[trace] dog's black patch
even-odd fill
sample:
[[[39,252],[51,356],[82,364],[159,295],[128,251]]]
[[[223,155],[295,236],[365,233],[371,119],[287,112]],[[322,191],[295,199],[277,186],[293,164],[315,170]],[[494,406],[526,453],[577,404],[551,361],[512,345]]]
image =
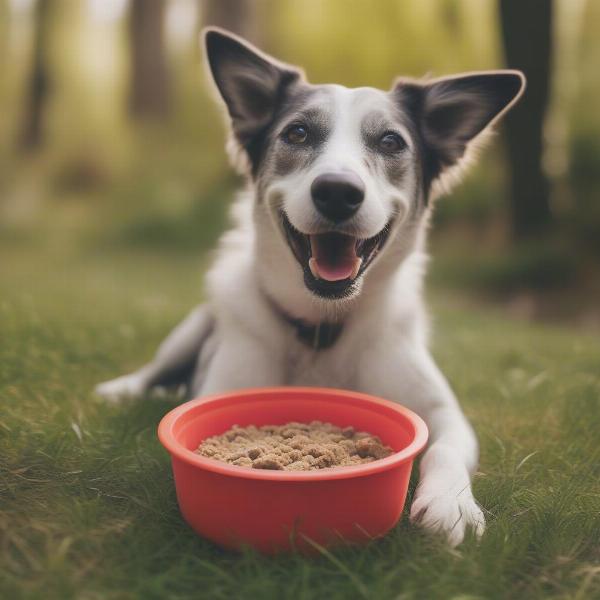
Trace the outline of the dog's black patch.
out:
[[[379,148],[379,143],[383,135],[389,132],[396,132],[395,118],[380,110],[370,112],[365,116],[361,125],[361,133],[365,146],[368,151],[368,155],[365,160],[370,169],[380,171],[388,180],[394,186],[398,187],[402,182],[408,167],[405,151],[400,151],[396,153],[388,153],[382,152]]]
[[[324,108],[314,108],[288,110],[280,116],[272,127],[269,137],[269,146],[272,150],[267,159],[272,162],[273,174],[277,176],[284,176],[294,171],[306,169],[315,161],[330,133],[329,116]],[[292,124],[300,124],[306,127],[308,132],[306,141],[302,144],[294,145],[283,142],[279,139],[281,130]],[[301,102],[299,98],[296,102],[299,106]],[[305,95],[304,101],[308,100]]]
[[[257,131],[242,145],[248,156],[250,163],[252,176],[256,177],[260,169],[274,124],[286,113],[294,111],[297,106],[302,103],[303,99],[308,95],[307,91],[301,83],[296,82],[292,85],[284,81],[282,84],[282,88],[278,93],[278,99],[274,105],[274,110],[271,118],[264,127]]]
[[[314,92],[308,84],[298,81],[285,90],[279,102],[275,107],[272,118],[262,129],[255,134],[250,142],[245,148],[249,158],[251,167],[251,175],[256,179],[264,171],[268,156],[273,155],[268,149],[272,149],[276,134],[277,127],[292,115],[298,114]],[[282,165],[279,166],[282,170],[286,168],[285,151],[282,157]],[[291,153],[287,157],[287,162],[294,162]]]
[[[415,125],[422,121],[423,105],[422,91],[420,86],[411,85],[400,82],[394,89],[392,93],[394,98],[397,103],[399,110],[410,116],[410,128],[415,148],[415,153],[417,164],[417,172],[420,178],[422,187],[424,191],[423,196],[426,205],[427,203],[432,182],[439,175],[441,168],[439,159],[435,153],[428,149],[423,138],[422,129]]]

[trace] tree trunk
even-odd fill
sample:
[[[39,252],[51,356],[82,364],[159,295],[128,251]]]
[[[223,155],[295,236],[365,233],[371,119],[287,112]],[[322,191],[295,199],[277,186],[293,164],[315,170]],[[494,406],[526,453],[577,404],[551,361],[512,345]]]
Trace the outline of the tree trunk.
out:
[[[170,101],[169,76],[163,31],[163,25],[166,2],[162,0],[131,0],[129,20],[131,67],[131,83],[129,104],[131,114],[136,118],[164,119],[169,115]]]
[[[6,56],[8,52],[9,23],[10,11],[6,0],[0,0],[0,47],[2,64],[4,64],[6,60]]]
[[[34,15],[34,41],[31,74],[28,81],[25,102],[25,106],[21,128],[18,140],[19,147],[23,152],[30,153],[39,149],[43,145],[45,108],[50,89],[50,84],[48,64],[50,29],[51,23],[52,0],[37,0]]]
[[[251,41],[256,44],[260,44],[260,27],[257,10],[259,2],[256,0],[201,0],[202,20],[204,26],[213,25],[221,27],[239,35]]]
[[[512,232],[515,238],[527,238],[546,229],[552,221],[549,200],[551,186],[542,168],[543,128],[549,98],[552,56],[552,0],[500,0],[500,11],[503,43],[508,67],[522,69],[527,78],[527,89],[521,101],[507,117],[505,126],[510,174],[510,200]]]

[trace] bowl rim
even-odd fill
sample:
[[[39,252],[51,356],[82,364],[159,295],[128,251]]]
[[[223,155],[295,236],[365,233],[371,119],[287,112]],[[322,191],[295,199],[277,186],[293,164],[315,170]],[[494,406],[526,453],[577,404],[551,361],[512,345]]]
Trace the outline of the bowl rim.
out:
[[[186,402],[169,411],[161,420],[158,427],[158,438],[171,456],[191,465],[216,473],[240,478],[277,481],[317,481],[352,478],[369,475],[388,470],[415,458],[424,448],[428,440],[428,428],[422,418],[409,409],[398,403],[367,394],[343,389],[331,388],[288,386],[247,388],[201,397]],[[173,429],[178,419],[198,405],[247,396],[283,394],[291,391],[296,394],[340,396],[340,395],[370,404],[389,408],[403,415],[414,426],[414,437],[410,444],[401,450],[385,458],[361,465],[337,467],[315,471],[292,471],[255,469],[233,465],[202,456],[184,447],[175,437]]]

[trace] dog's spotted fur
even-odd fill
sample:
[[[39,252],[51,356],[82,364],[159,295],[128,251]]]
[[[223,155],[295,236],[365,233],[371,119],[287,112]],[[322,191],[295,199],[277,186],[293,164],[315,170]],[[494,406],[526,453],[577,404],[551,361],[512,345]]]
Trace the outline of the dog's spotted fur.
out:
[[[192,397],[246,387],[276,385],[315,385],[354,389],[395,400],[418,412],[428,424],[431,442],[421,462],[421,478],[411,510],[411,519],[428,529],[443,532],[453,545],[460,542],[469,526],[480,536],[484,527],[483,513],[472,496],[470,477],[477,465],[477,441],[449,386],[427,350],[427,323],[420,290],[426,261],[423,246],[433,197],[447,180],[461,168],[472,147],[493,122],[515,102],[524,87],[523,75],[514,71],[479,73],[428,81],[398,80],[390,91],[309,84],[299,69],[277,62],[235,36],[218,29],[209,29],[205,35],[208,64],[231,121],[234,154],[247,166],[248,187],[234,207],[235,228],[223,236],[218,255],[207,276],[208,299],[166,338],[153,361],[137,372],[100,385],[97,392],[110,400],[143,393],[160,384],[180,382]],[[379,250],[365,258],[355,279],[321,281],[303,261],[303,242],[319,235],[334,236],[341,234],[357,239],[355,248],[373,247]],[[364,198],[354,216],[333,224],[318,211],[311,197],[311,185],[320,174],[350,172],[364,184]],[[311,348],[298,332],[311,335],[322,322],[336,335],[318,349]],[[299,122],[306,134],[301,144],[291,143],[285,132]],[[390,148],[381,141],[390,132],[395,142]]]

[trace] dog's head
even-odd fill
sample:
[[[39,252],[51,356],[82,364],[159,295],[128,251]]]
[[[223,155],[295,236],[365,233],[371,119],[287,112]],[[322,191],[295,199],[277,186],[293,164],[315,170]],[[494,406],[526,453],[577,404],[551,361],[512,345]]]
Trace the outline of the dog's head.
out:
[[[289,247],[281,250],[292,254],[306,287],[320,298],[348,298],[358,293],[364,273],[387,252],[387,247],[411,236],[425,216],[433,187],[462,162],[471,142],[514,103],[524,88],[524,76],[518,71],[481,72],[428,81],[398,80],[389,92],[370,88],[349,89],[338,85],[310,85],[299,70],[275,60],[233,35],[213,27],[205,32],[206,56],[217,87],[228,109],[235,143],[241,149],[257,191],[257,207],[278,232],[277,240]]]

